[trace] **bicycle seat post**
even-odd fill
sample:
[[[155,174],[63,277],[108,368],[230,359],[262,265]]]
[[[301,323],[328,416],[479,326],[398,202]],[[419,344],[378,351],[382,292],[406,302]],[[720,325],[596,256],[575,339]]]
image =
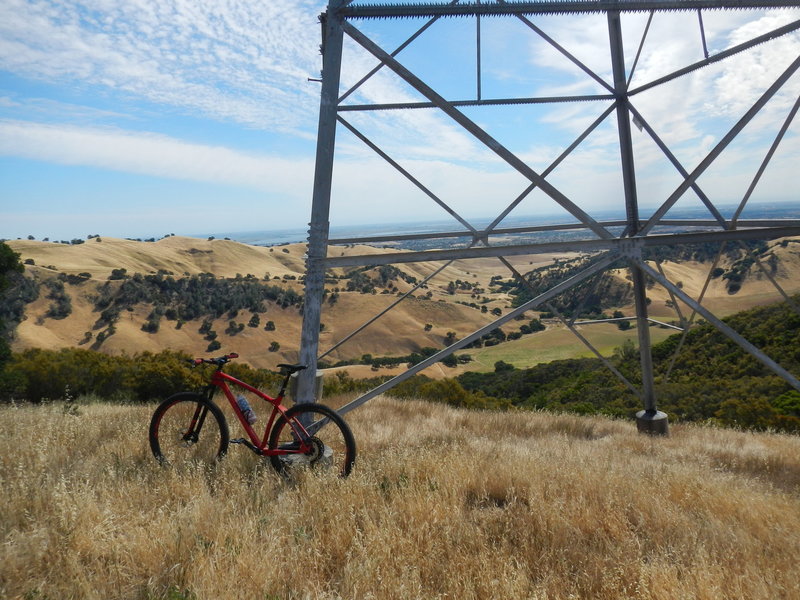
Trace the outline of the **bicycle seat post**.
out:
[[[292,374],[290,371],[286,371],[285,376],[279,391],[278,396],[279,398],[283,398]]]
[[[279,392],[278,395],[279,398],[283,398],[291,378],[294,373],[305,369],[307,367],[303,365],[278,364],[278,367],[280,367],[284,373],[285,377]]]

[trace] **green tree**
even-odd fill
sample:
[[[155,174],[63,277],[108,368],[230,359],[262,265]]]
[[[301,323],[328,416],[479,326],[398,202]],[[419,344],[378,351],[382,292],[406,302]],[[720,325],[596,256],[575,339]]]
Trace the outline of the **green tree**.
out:
[[[529,322],[529,326],[532,332],[536,332],[545,330],[545,326],[543,325],[539,319],[533,319]]]
[[[772,402],[773,407],[781,414],[800,418],[800,392],[795,390],[791,390],[779,396]]]
[[[614,348],[613,355],[617,360],[626,361],[634,360],[638,355],[638,350],[631,338],[624,341],[622,346]]]
[[[0,242],[0,292],[8,286],[8,279],[7,275],[15,272],[22,273],[24,268],[20,260],[20,254],[13,251],[7,244]]]
[[[723,401],[715,416],[725,425],[761,430],[772,427],[777,415],[775,410],[765,398],[744,399],[736,398]]]
[[[0,293],[9,286],[9,275],[13,273],[23,273],[24,267],[20,260],[20,255],[12,250],[7,244],[0,242]],[[0,379],[2,379],[2,372],[11,355],[10,348],[6,340],[0,337]],[[0,333],[6,330],[2,322],[0,322]]]

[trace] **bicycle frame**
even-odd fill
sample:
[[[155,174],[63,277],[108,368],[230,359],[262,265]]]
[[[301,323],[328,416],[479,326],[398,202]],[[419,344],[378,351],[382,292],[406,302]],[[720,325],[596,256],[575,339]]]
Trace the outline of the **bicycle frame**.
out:
[[[305,467],[327,469],[333,466],[340,477],[346,477],[352,469],[356,454],[356,444],[349,426],[334,409],[313,401],[286,406],[282,403],[293,374],[308,367],[301,364],[279,364],[283,380],[275,397],[225,372],[223,366],[239,356],[235,352],[212,358],[195,358],[188,361],[192,367],[211,364],[217,368],[206,374],[206,383],[202,388],[175,393],[162,401],[153,413],[148,434],[151,450],[158,461],[166,465],[175,465],[214,462],[224,457],[231,445],[243,445],[259,456],[268,458],[267,462],[281,475],[288,476],[297,469]],[[247,436],[231,439],[230,413],[213,400],[217,389],[221,390]],[[255,421],[239,392],[256,405],[260,399],[272,405],[271,415],[262,414],[264,425],[247,422]]]
[[[282,449],[278,448],[271,450],[267,448],[270,433],[276,420],[279,415],[284,416],[289,409],[282,404],[283,398],[289,377],[288,374],[277,396],[272,397],[252,386],[218,369],[212,374],[207,391],[207,396],[210,401],[216,388],[222,391],[245,431],[250,439],[250,443],[242,442],[259,455],[268,456],[295,454],[307,451],[309,447],[309,440],[313,437],[297,419],[286,419],[288,424],[292,429],[295,439],[300,443],[300,447],[292,449]],[[239,407],[229,383],[247,390],[272,405],[273,409],[267,422],[262,439],[247,420]]]

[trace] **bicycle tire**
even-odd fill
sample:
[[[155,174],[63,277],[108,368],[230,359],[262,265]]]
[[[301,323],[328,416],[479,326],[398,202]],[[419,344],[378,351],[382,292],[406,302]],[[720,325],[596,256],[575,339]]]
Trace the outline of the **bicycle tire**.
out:
[[[227,451],[229,443],[229,432],[225,416],[219,407],[202,396],[191,392],[184,392],[173,395],[162,402],[156,409],[152,417],[149,430],[149,440],[152,452],[158,461],[166,465],[177,466],[190,463],[213,463],[222,458]]]
[[[289,422],[298,420],[305,425],[323,423],[318,431],[310,432],[314,441],[314,449],[308,454],[275,455],[270,457],[273,468],[282,475],[290,475],[297,467],[328,468],[336,471],[339,476],[346,477],[351,473],[356,457],[356,446],[353,434],[344,419],[332,409],[324,405],[316,403],[302,403],[294,406],[288,410],[286,414],[278,418],[270,434],[268,449],[272,450],[296,444],[293,433],[293,429]]]

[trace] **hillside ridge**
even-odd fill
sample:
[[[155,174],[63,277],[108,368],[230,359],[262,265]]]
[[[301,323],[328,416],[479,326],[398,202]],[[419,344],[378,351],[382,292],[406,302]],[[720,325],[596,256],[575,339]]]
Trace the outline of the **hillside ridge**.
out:
[[[222,351],[238,351],[252,366],[273,368],[277,363],[296,360],[301,318],[305,244],[262,247],[224,240],[169,236],[151,243],[96,236],[78,245],[16,239],[7,242],[26,264],[26,277],[41,286],[53,280],[62,282],[47,285],[34,301],[25,304],[12,338],[13,350],[29,348],[93,347],[112,354],[171,348],[202,356],[216,339]],[[439,348],[487,324],[514,306],[515,285],[493,258],[455,262],[378,321],[326,357],[326,362],[359,361],[365,356],[404,356],[428,347]],[[320,344],[323,353],[429,275],[440,265],[425,262],[385,268],[334,269],[329,273]],[[522,367],[552,360],[590,355],[556,320],[543,318],[544,331],[519,337],[520,322],[513,322],[503,327],[503,339],[468,350],[473,361],[451,367],[434,365],[426,373],[438,378],[472,370],[490,371],[498,359]],[[182,320],[174,295],[175,281],[198,281],[212,276],[218,289],[240,290],[251,284],[278,287],[300,298],[300,303],[266,299],[260,304]],[[774,301],[779,297],[767,278],[751,268],[733,295],[725,275],[711,280],[704,303],[721,316]],[[790,294],[800,289],[800,240],[772,241],[761,257],[775,263],[775,276]],[[691,296],[698,297],[711,264],[705,261],[663,262],[665,274]],[[577,254],[513,257],[512,264],[522,272],[551,274],[583,259]],[[581,328],[605,354],[635,336],[635,331],[621,332],[614,323]],[[622,305],[607,308],[632,315],[626,271],[610,271],[600,301],[613,297]],[[648,289],[652,318],[668,321],[677,319],[668,294],[658,286]],[[118,303],[116,320],[104,322],[105,300],[112,303],[125,285],[132,290],[138,281],[141,299]],[[396,251],[366,246],[331,247],[331,253],[376,253]],[[356,376],[375,376],[375,368],[367,364],[346,367]],[[158,295],[155,290],[167,282],[173,296]],[[723,266],[735,275],[738,262],[730,258]],[[665,338],[669,332],[653,328],[654,341]],[[531,311],[524,322],[543,315],[538,311]],[[380,373],[390,373],[397,368],[382,367]]]

